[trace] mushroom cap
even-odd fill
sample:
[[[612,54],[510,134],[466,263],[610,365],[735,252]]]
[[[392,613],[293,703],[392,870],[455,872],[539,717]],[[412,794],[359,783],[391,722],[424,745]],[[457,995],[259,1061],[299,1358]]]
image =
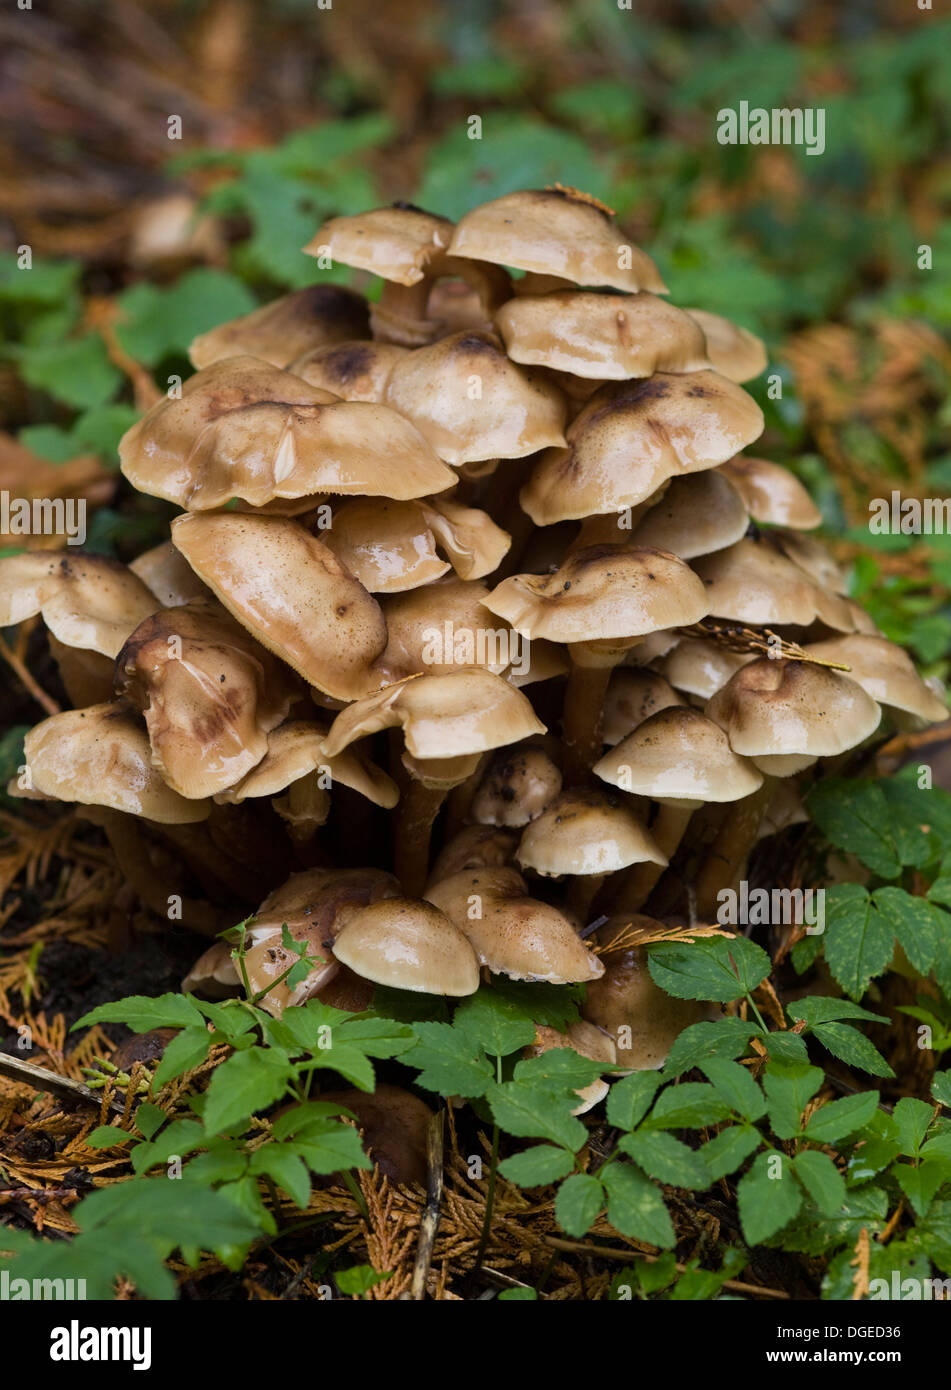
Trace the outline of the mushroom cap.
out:
[[[209,591],[170,540],[161,543],[143,553],[130,563],[129,568],[146,584],[162,607],[173,607],[187,603],[191,600],[210,597]]]
[[[366,1150],[383,1175],[396,1184],[425,1186],[428,1172],[427,1135],[433,1113],[424,1101],[405,1089],[385,1083],[378,1083],[372,1094],[354,1088],[320,1092],[319,1101],[340,1105],[353,1113],[363,1137]]]
[[[761,409],[743,389],[714,372],[707,370],[680,374],[658,373],[647,379],[607,385],[596,392],[568,429],[568,447],[551,449],[540,458],[521,494],[521,505],[538,525],[620,511],[648,499],[667,479],[721,465],[760,435],[764,424]]]
[[[780,465],[763,459],[742,455],[738,455],[722,465],[719,470],[739,493],[751,517],[757,523],[809,530],[821,524],[822,514],[804,486],[790,470]]]
[[[471,817],[478,823],[496,826],[521,827],[537,817],[560,791],[562,786],[562,773],[547,753],[540,747],[529,745],[505,749],[491,760],[477,788],[470,810]]]
[[[187,800],[166,784],[152,763],[149,742],[145,729],[134,714],[120,705],[105,703],[87,709],[61,712],[36,725],[26,736],[24,747],[33,787],[43,795],[64,801],[103,806],[163,824],[188,824],[206,819],[210,809],[209,801]]]
[[[323,493],[394,496],[402,499],[438,493],[456,481],[411,423],[384,405],[342,401],[279,368],[245,355],[224,360],[189,377],[179,398],[162,398],[121,438],[119,449],[122,472],[136,489],[195,511],[215,509],[236,498],[258,507],[283,499],[300,499]]]
[[[47,638],[50,654],[55,661],[70,703],[75,708],[84,708],[90,705],[112,701],[114,694],[114,661],[101,653],[64,645],[52,632],[47,632]]]
[[[615,1043],[605,1031],[583,1019],[571,1023],[567,1031],[563,1033],[546,1026],[536,1026],[535,1042],[523,1049],[523,1058],[542,1056],[546,1051],[569,1049],[591,1060],[613,1065],[617,1060]],[[570,1112],[576,1116],[587,1112],[607,1096],[610,1086],[600,1078],[575,1092],[582,1102]]]
[[[495,320],[511,359],[522,364],[541,366],[600,381],[647,377],[656,372],[692,372],[709,368],[703,332],[688,314],[650,293],[628,295],[566,290],[543,295],[527,295],[509,300],[498,312]]]
[[[428,271],[431,261],[446,249],[452,236],[453,224],[449,220],[410,206],[395,205],[331,219],[318,229],[311,241],[303,248],[305,253],[314,256],[330,255],[332,262],[360,269],[405,286],[411,286],[420,282]]]
[[[684,1000],[668,995],[653,981],[648,969],[648,953],[642,946],[606,952],[602,958],[606,968],[603,976],[588,986],[583,1011],[584,1017],[605,1030],[615,1040],[618,1062],[632,1070],[659,1069],[664,1063],[675,1040],[684,1029],[708,1016],[710,1006],[698,1001]],[[636,914],[610,920],[593,935],[598,945],[605,948],[629,925],[641,927],[661,926],[652,919]]]
[[[856,633],[809,644],[804,648],[809,656],[849,665],[847,676],[877,702],[891,710],[912,716],[912,720],[930,723],[944,720],[950,717],[947,706],[920,676],[907,653],[900,647],[883,637]]]
[[[714,640],[695,638],[684,638],[660,661],[663,674],[675,689],[707,699],[724,686],[736,671],[756,658],[754,653],[734,652]]]
[[[338,285],[318,284],[291,293],[196,337],[189,347],[189,358],[196,369],[203,369],[227,358],[248,355],[282,368],[305,352],[346,340],[369,336],[369,309],[364,297],[351,290]]]
[[[283,666],[213,599],[197,599],[185,605],[159,610],[135,629],[116,658],[116,693],[144,714],[153,760],[169,786],[187,798],[211,797],[239,780],[267,754],[269,732],[281,722],[298,694],[297,684]]]
[[[231,954],[232,948],[228,942],[217,940],[209,946],[192,966],[183,980],[181,987],[182,993],[199,993],[211,999],[221,999],[238,994],[241,990],[241,980]]]
[[[394,365],[386,387],[386,404],[410,420],[440,458],[453,465],[502,457],[512,459],[564,443],[565,401],[561,391],[538,375],[524,371],[509,360],[495,337],[488,332],[463,331],[413,351]]]
[[[386,383],[395,364],[406,356],[409,349],[394,344],[354,340],[318,347],[293,360],[287,369],[315,387],[329,392],[344,400],[379,404],[384,400]]]
[[[515,869],[502,867],[463,871],[440,881],[427,890],[427,899],[442,911],[470,941],[481,964],[491,971],[517,979],[559,984],[588,981],[600,977],[604,967],[587,948],[568,919],[554,907],[528,896],[526,883]]]
[[[757,770],[733,751],[723,730],[700,711],[688,706],[674,706],[659,711],[645,720],[594,766],[594,773],[601,779],[626,791],[663,801],[670,800],[725,802],[738,800],[754,792],[763,782]]]
[[[380,664],[397,679],[413,673],[445,674],[457,669],[460,664],[481,665],[498,675],[505,671],[511,655],[511,635],[485,606],[490,592],[481,581],[464,581],[451,575],[434,583],[398,595],[385,596],[382,603],[388,634],[386,650]]]
[[[848,579],[825,545],[814,537],[776,527],[769,532],[769,539],[785,556],[811,576],[817,584],[839,595],[846,595],[849,586]]]
[[[322,752],[322,743],[327,733],[326,725],[296,719],[283,724],[268,735],[266,755],[241,780],[215,797],[219,803],[236,804],[247,799],[277,795],[302,778],[319,769],[325,769],[331,784],[339,783],[356,791],[375,804],[390,809],[397,804],[399,793],[396,783],[381,769],[357,751],[346,751],[335,758],[329,758]]]
[[[742,667],[707,703],[706,714],[726,731],[732,749],[742,755],[755,758],[764,771],[782,766],[764,760],[792,755],[811,757],[834,756],[862,742],[877,729],[882,714],[877,703],[855,682],[836,671],[813,664],[782,659],[760,658]]]
[[[0,558],[0,629],[16,625],[40,613],[51,633],[65,646],[80,648],[114,658],[131,631],[160,605],[145,583],[121,563],[106,556],[29,551]]]
[[[501,867],[511,863],[515,853],[518,838],[507,830],[486,825],[477,824],[463,827],[441,850],[433,865],[427,888],[465,869],[477,869]]]
[[[485,599],[485,606],[529,637],[571,642],[630,637],[698,622],[709,610],[704,588],[688,566],[674,555],[653,548],[628,545],[595,545],[572,551],[554,573],[545,575],[517,575],[505,580]]]
[[[614,746],[642,722],[653,714],[669,707],[681,706],[685,703],[680,696],[662,676],[653,671],[626,667],[617,667],[612,671],[602,710],[602,738],[605,745]]]
[[[523,832],[516,855],[518,862],[544,876],[607,874],[635,863],[649,862],[663,866],[668,862],[631,809],[615,797],[594,789],[576,788],[561,793]]]
[[[789,624],[807,626],[818,620],[839,631],[853,631],[854,620],[847,602],[837,594],[830,592],[780,550],[767,533],[759,537],[746,537],[728,548],[697,558],[693,567],[705,586],[709,613],[715,617],[756,626],[766,624]]]
[[[744,535],[749,525],[749,514],[738,492],[717,469],[672,479],[659,499],[642,517],[631,535],[632,543],[669,551],[686,561],[736,544]]]
[[[627,240],[606,208],[576,190],[557,188],[514,192],[485,203],[466,213],[456,226],[449,249],[451,255],[487,261],[545,275],[553,275],[579,285],[610,286],[623,291],[664,293],[666,288],[651,258]]]
[[[182,515],[172,522],[172,540],[191,566],[226,607],[268,650],[272,651],[317,688],[338,699],[353,699],[380,684],[370,667],[386,646],[386,626],[380,606],[324,545],[291,519],[227,513]]]
[[[458,997],[475,993],[479,984],[479,966],[475,952],[464,934],[441,912],[429,902],[398,898],[376,903],[353,914],[335,941],[334,953],[338,960],[362,977],[392,988],[438,995]]]
[[[702,309],[689,309],[685,311],[701,329],[705,338],[707,356],[715,370],[736,383],[742,383],[758,376],[765,370],[768,362],[766,346],[757,336],[722,316]]]
[[[481,753],[545,731],[527,698],[500,677],[480,668],[469,667],[442,674],[416,677],[391,685],[348,706],[337,715],[324,742],[324,751],[333,757],[357,739],[386,728],[402,726],[408,753],[418,759],[445,759]]]

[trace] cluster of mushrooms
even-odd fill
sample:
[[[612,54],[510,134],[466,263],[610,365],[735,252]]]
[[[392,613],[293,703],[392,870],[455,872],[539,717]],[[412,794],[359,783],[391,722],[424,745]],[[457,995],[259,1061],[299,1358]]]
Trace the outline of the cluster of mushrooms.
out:
[[[452,222],[403,203],[326,223],[306,251],[383,279],[378,301],[329,283],[298,291],[200,336],[190,348],[195,374],[146,413],[120,443],[121,472],[137,490],[180,507],[168,540],[127,566],[95,555],[44,551],[0,559],[0,627],[42,614],[72,708],[45,720],[29,733],[18,794],[80,804],[102,826],[147,905],[209,935],[221,930],[227,903],[257,893],[244,968],[271,1014],[315,997],[350,1010],[368,1007],[376,985],[453,997],[471,995],[488,972],[523,981],[587,984],[584,1020],[565,1035],[540,1027],[534,1048],[565,1047],[631,1069],[661,1066],[674,1038],[705,1006],[666,997],[648,976],[642,939],[673,924],[712,920],[720,891],[736,882],[757,839],[804,817],[800,791],[818,760],[836,759],[874,735],[884,717],[903,727],[946,717],[943,701],[850,598],[838,565],[809,533],[821,516],[800,482],[784,467],[743,453],[763,431],[762,411],[741,385],[766,368],[764,345],[720,316],[671,306],[656,267],[594,198],[559,186],[504,195]],[[217,940],[194,965],[184,987],[219,998],[241,987],[230,944]],[[284,925],[315,961],[305,981],[290,985]],[[578,1098],[581,1111],[605,1093],[597,1084]]]

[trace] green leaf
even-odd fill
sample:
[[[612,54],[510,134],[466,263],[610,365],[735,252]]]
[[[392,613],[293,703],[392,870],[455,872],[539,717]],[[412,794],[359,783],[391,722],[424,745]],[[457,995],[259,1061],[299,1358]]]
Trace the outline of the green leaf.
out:
[[[135,1138],[127,1131],[113,1125],[102,1125],[95,1128],[84,1138],[83,1143],[88,1147],[94,1149],[108,1149],[131,1141]]]
[[[814,1142],[822,1144],[834,1144],[864,1128],[870,1121],[878,1108],[879,1096],[878,1091],[868,1091],[826,1103],[812,1114],[804,1131],[805,1137]]]
[[[256,301],[241,281],[227,272],[211,268],[197,268],[186,273],[171,287],[161,287],[144,283],[137,284],[118,297],[117,306],[122,316],[117,327],[117,336],[124,349],[136,360],[153,367],[167,356],[186,353],[194,337],[226,321],[245,314],[257,307]]]
[[[364,1264],[336,1272],[334,1278],[340,1293],[351,1296],[362,1296],[372,1288],[387,1280],[392,1275],[393,1271],[378,1272],[370,1266]]]
[[[893,950],[894,931],[890,923],[881,916],[865,888],[856,883],[835,884],[826,893],[825,957],[833,976],[853,998],[861,998],[872,977],[882,973],[890,962]]]
[[[703,1060],[716,1057],[736,1058],[744,1052],[751,1037],[761,1032],[757,1025],[737,1018],[727,1018],[717,1021],[703,1021],[689,1026],[680,1033],[672,1046],[663,1069],[664,1078],[675,1078],[696,1066]]]
[[[679,998],[727,1002],[737,999],[754,989],[768,976],[771,966],[769,956],[761,947],[743,937],[712,937],[700,939],[689,945],[673,942],[662,942],[649,948],[649,968],[652,978],[665,992]]]
[[[570,1114],[570,1100],[559,1105],[549,1091],[541,1090],[518,1081],[489,1085],[486,1094],[495,1122],[510,1134],[519,1138],[544,1138],[575,1153],[584,1143],[588,1134],[585,1126],[575,1117]]]
[[[746,1120],[756,1120],[766,1113],[766,1103],[761,1089],[746,1068],[733,1061],[723,1058],[713,1058],[699,1063],[700,1068],[708,1078],[720,1096],[729,1104],[731,1109]]]
[[[804,1040],[801,1035],[791,1031],[775,1031],[763,1035],[761,1039],[769,1057],[781,1061],[797,1063],[808,1063],[808,1051]]]
[[[913,1097],[903,1097],[895,1105],[892,1116],[897,1128],[902,1147],[902,1153],[913,1157],[917,1156],[931,1123],[933,1107],[928,1103]]]
[[[368,1057],[384,1059],[400,1055],[414,1047],[417,1040],[415,1030],[406,1024],[379,1017],[348,1018],[333,1027],[333,1041],[335,1046],[339,1043],[358,1048]]]
[[[754,1160],[750,1169],[739,1181],[737,1187],[738,1206],[744,1237],[750,1245],[756,1245],[778,1232],[795,1217],[802,1203],[802,1192],[794,1178],[791,1161],[776,1153],[761,1153]]]
[[[281,1140],[295,1135],[311,1126],[315,1126],[319,1133],[326,1127],[324,1121],[343,1115],[355,1120],[353,1112],[334,1102],[309,1101],[291,1106],[275,1117],[271,1124],[271,1134],[274,1139]]]
[[[82,1231],[99,1231],[122,1244],[131,1231],[165,1257],[178,1247],[192,1245],[198,1240],[202,1249],[215,1251],[222,1245],[239,1245],[254,1240],[260,1231],[215,1191],[182,1181],[138,1178],[100,1188],[83,1199],[73,1214]]]
[[[457,1094],[467,1097],[483,1096],[493,1076],[493,1070],[477,1045],[461,1031],[448,1024],[420,1022],[414,1026],[420,1043],[403,1055],[403,1061],[419,1070],[418,1085],[446,1096]]]
[[[100,336],[90,333],[83,337],[23,347],[18,349],[19,370],[28,385],[46,392],[55,399],[80,410],[101,406],[111,400],[122,383],[121,373],[111,363]]]
[[[842,1020],[860,1020],[885,1023],[889,1022],[887,1016],[874,1013],[848,1000],[822,996],[810,996],[788,1004],[787,1012],[792,1019],[804,1021],[811,1026]]]
[[[514,1079],[533,1085],[540,1089],[548,1089],[557,1094],[568,1094],[589,1085],[600,1077],[605,1069],[605,1064],[585,1057],[567,1047],[550,1049],[539,1056],[518,1061],[513,1070]]]
[[[463,999],[455,1011],[453,1025],[467,1036],[475,1046],[494,1056],[505,1056],[533,1043],[536,1035],[535,1024],[518,1004],[493,990],[483,987],[475,994]]]
[[[902,866],[892,831],[890,810],[881,787],[876,783],[866,783],[840,778],[826,778],[813,787],[807,799],[809,812],[826,839],[839,848],[854,854],[880,877],[890,880],[899,876]]]
[[[313,1122],[296,1134],[290,1146],[316,1175],[325,1175],[353,1168],[370,1169],[374,1166],[363,1150],[358,1131],[353,1127],[334,1120],[322,1122]]]
[[[951,1070],[937,1072],[933,1078],[931,1092],[935,1100],[947,1108],[951,1109]]]
[[[210,1134],[217,1134],[240,1125],[257,1111],[263,1110],[286,1094],[294,1070],[286,1055],[271,1049],[255,1047],[249,1050],[235,1053],[214,1069],[207,1093],[207,1101],[203,1117],[205,1127]]]
[[[855,1028],[843,1023],[834,1022],[814,1025],[813,1035],[832,1055],[875,1076],[891,1077],[895,1074],[884,1058],[867,1038]]]
[[[818,1208],[826,1214],[834,1214],[842,1208],[846,1199],[846,1187],[844,1179],[829,1156],[815,1150],[804,1150],[794,1157],[793,1164],[796,1175]]]
[[[782,1249],[810,1255],[822,1255],[846,1245],[854,1248],[863,1228],[868,1231],[874,1250],[875,1238],[884,1228],[889,1205],[888,1196],[882,1188],[869,1184],[848,1191],[844,1207],[838,1213],[831,1215],[824,1214],[810,1201],[803,1206],[800,1216],[782,1233]]]
[[[203,1021],[197,1026],[184,1028],[171,1039],[165,1049],[155,1074],[154,1085],[161,1087],[169,1081],[200,1065],[206,1058],[214,1040],[213,1034],[209,1032]]]
[[[290,1195],[300,1210],[306,1208],[311,1195],[311,1181],[306,1165],[290,1145],[267,1143],[251,1155],[249,1169],[253,1175],[267,1175]]]
[[[717,1093],[713,1086],[703,1083],[693,1083],[687,1082],[670,1086],[661,1093],[643,1127],[653,1129],[698,1128],[718,1123],[729,1116],[729,1106]]]
[[[502,1160],[498,1166],[498,1171],[509,1181],[523,1187],[533,1187],[547,1185],[565,1177],[574,1168],[574,1155],[566,1149],[540,1144]]]
[[[179,1119],[166,1126],[154,1140],[138,1144],[131,1153],[131,1160],[134,1171],[141,1175],[158,1164],[165,1165],[173,1157],[182,1157],[205,1145],[208,1141],[203,1126],[194,1119]]]
[[[643,1071],[630,1074],[613,1085],[607,1098],[606,1111],[607,1119],[610,1124],[624,1130],[633,1130],[640,1122],[649,1108],[654,1097],[662,1082],[661,1076],[655,1071]]]
[[[498,1301],[537,1301],[538,1296],[536,1290],[526,1287],[524,1288],[513,1288],[507,1289],[499,1293],[498,1297]]]
[[[709,1185],[709,1174],[702,1157],[684,1143],[665,1132],[642,1132],[621,1136],[618,1147],[631,1158],[651,1177],[674,1186],[704,1189]]]
[[[705,1164],[710,1182],[736,1171],[759,1146],[763,1140],[755,1127],[743,1125],[726,1127],[712,1139],[703,1145],[697,1154]]]
[[[570,1236],[578,1238],[586,1234],[596,1219],[604,1203],[604,1193],[601,1182],[593,1175],[577,1173],[569,1177],[559,1186],[555,1201],[555,1216],[562,1229]]]
[[[937,947],[941,920],[945,915],[940,908],[895,886],[888,886],[874,890],[872,897],[875,907],[889,926],[915,968],[925,975],[931,968]]]
[[[822,1070],[806,1064],[770,1061],[767,1066],[763,1083],[767,1098],[770,1120],[777,1136],[783,1139],[790,1139],[799,1133],[802,1113],[807,1103],[822,1085],[824,1078]]]
[[[170,993],[158,997],[134,996],[101,1005],[86,1014],[73,1024],[71,1031],[97,1023],[105,1022],[126,1024],[133,1032],[140,1033],[163,1027],[185,1027],[202,1025],[202,1016],[188,996]]]
[[[613,1161],[603,1170],[602,1181],[608,1196],[608,1220],[621,1234],[660,1248],[671,1248],[676,1240],[672,1223],[661,1193],[657,1187],[632,1165]]]
[[[583,997],[584,985],[555,986],[547,983],[516,981],[498,975],[493,981],[490,993],[505,1000],[520,1012],[522,1016],[540,1026],[550,1027],[563,1033],[580,1018],[579,1004]]]
[[[908,1200],[918,1218],[924,1219],[938,1190],[949,1178],[948,1164],[941,1162],[924,1162],[917,1166],[901,1163],[893,1163],[889,1171]]]
[[[141,1102],[135,1112],[134,1119],[136,1127],[146,1140],[151,1140],[168,1118],[168,1114],[159,1107],[148,1102]]]

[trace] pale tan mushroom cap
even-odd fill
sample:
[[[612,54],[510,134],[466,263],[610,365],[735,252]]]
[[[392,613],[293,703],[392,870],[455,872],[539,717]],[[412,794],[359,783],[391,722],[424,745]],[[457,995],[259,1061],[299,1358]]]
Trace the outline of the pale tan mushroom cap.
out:
[[[705,713],[725,730],[732,748],[741,755],[760,759],[779,755],[834,756],[860,743],[877,729],[882,714],[878,705],[858,684],[840,673],[814,664],[780,659],[760,658],[741,668],[708,702]]]
[[[849,585],[848,578],[824,544],[812,536],[802,534],[796,531],[777,528],[768,533],[769,539],[781,552],[813,578],[817,584],[839,595],[846,595]]]
[[[534,1043],[523,1049],[523,1057],[528,1058],[542,1056],[546,1051],[569,1049],[591,1060],[611,1064],[617,1061],[616,1048],[613,1039],[603,1030],[581,1018],[571,1024],[565,1033],[546,1026],[537,1026]],[[587,1112],[607,1096],[610,1088],[604,1080],[599,1079],[576,1091],[581,1103],[570,1112],[576,1116]]]
[[[682,698],[662,676],[653,671],[621,666],[612,671],[602,710],[602,738],[604,743],[612,747],[653,714],[672,706],[681,706],[685,703]]]
[[[14,626],[40,613],[51,633],[65,646],[79,648],[114,658],[131,631],[159,606],[158,600],[138,576],[116,560],[98,555],[27,552],[0,558],[0,628]]]
[[[157,611],[134,631],[116,658],[116,692],[144,714],[154,764],[172,788],[189,799],[213,796],[239,780],[266,755],[269,731],[279,724],[298,695],[297,683],[288,671],[212,598]]]
[[[331,787],[338,783],[356,791],[375,804],[390,809],[397,804],[399,793],[396,783],[380,768],[357,752],[349,750],[332,759],[322,752],[322,744],[327,732],[326,725],[296,720],[281,725],[268,735],[266,755],[250,772],[233,786],[217,795],[214,799],[221,803],[240,803],[246,799],[278,795],[293,783],[315,771],[325,771]]]
[[[498,675],[505,671],[512,655],[512,635],[485,606],[489,591],[482,581],[466,581],[448,575],[435,583],[400,594],[384,596],[381,605],[386,621],[388,637],[386,650],[379,664],[390,680],[398,680],[410,674],[446,674],[463,665],[480,665]]]
[[[642,824],[628,807],[612,796],[595,790],[576,789],[563,792],[524,830],[517,853],[518,862],[543,876],[606,874],[636,863],[649,862],[665,866],[668,862]]]
[[[651,258],[628,240],[605,209],[576,190],[547,189],[512,192],[469,211],[457,225],[449,248],[450,254],[510,266],[514,268],[559,277],[578,285],[611,286],[622,291],[663,293],[667,290]]]
[[[393,367],[408,354],[409,349],[394,344],[362,341],[348,341],[314,349],[291,362],[287,369],[313,386],[349,401],[380,403],[384,400],[386,384]]]
[[[501,867],[462,871],[427,888],[427,897],[463,932],[473,946],[480,963],[494,973],[504,974],[512,978],[558,984],[594,980],[604,972],[599,959],[584,945],[571,923],[555,908],[528,896],[525,882],[515,869]]]
[[[444,846],[434,862],[428,883],[427,890],[439,882],[465,869],[477,869],[501,867],[511,863],[514,856],[518,837],[508,830],[485,825],[470,825],[464,827]]]
[[[545,367],[603,381],[646,377],[656,372],[694,372],[710,367],[703,332],[688,314],[651,294],[622,295],[570,290],[513,298],[497,312],[496,322],[511,359],[519,363]]]
[[[324,742],[324,751],[334,757],[352,742],[385,728],[403,726],[407,752],[418,759],[445,759],[481,753],[545,731],[526,697],[500,677],[480,668],[463,668],[446,674],[418,676],[387,687],[352,704],[338,714]]]
[[[847,600],[825,588],[808,573],[782,553],[768,534],[757,539],[748,537],[725,549],[696,559],[693,567],[704,584],[711,616],[753,625],[786,624],[807,626],[818,620],[838,631],[853,631],[854,621]]]
[[[325,223],[304,248],[305,253],[317,257],[329,254],[332,262],[363,270],[405,286],[417,284],[423,279],[431,261],[447,248],[453,233],[453,223],[447,219],[410,207],[391,206],[375,209],[354,215],[336,217]]]
[[[675,689],[707,699],[723,687],[737,670],[755,659],[755,654],[732,651],[713,640],[694,638],[684,638],[661,660],[660,667],[665,677]]]
[[[947,706],[919,675],[907,653],[900,647],[883,637],[863,634],[850,634],[838,638],[812,643],[804,647],[807,654],[815,658],[849,665],[848,677],[881,705],[928,723],[945,720],[950,716]]]
[[[626,791],[660,800],[726,802],[738,800],[752,793],[763,783],[757,770],[733,751],[723,730],[697,709],[683,706],[663,709],[648,718],[597,763],[593,770],[601,779]]]
[[[241,981],[231,954],[232,947],[225,941],[215,941],[197,960],[182,981],[181,993],[200,993],[213,999],[225,998],[240,992]]]
[[[527,373],[510,361],[492,334],[468,331],[451,335],[432,345],[415,350],[393,366],[386,388],[386,404],[411,421],[440,458],[453,465],[498,458],[515,459],[548,447],[564,444],[565,401],[561,391],[537,374]]]
[[[394,496],[403,499],[436,493],[456,483],[455,475],[444,466],[414,426],[384,405],[342,401],[283,370],[248,356],[237,356],[202,370],[187,381],[179,398],[162,398],[123,437],[118,448],[123,473],[136,489],[198,512],[223,506],[236,497],[259,508],[280,499],[300,499],[323,493]]]
[[[209,801],[187,800],[167,785],[152,764],[148,736],[136,716],[121,706],[107,703],[76,711],[67,711],[48,718],[31,730],[25,740],[25,755],[34,787],[42,794],[63,801],[104,806],[164,824],[186,824],[206,819],[210,809]]]
[[[479,965],[475,952],[464,934],[447,917],[428,902],[405,899],[394,899],[374,904],[354,914],[334,942],[335,957],[360,976],[387,987],[446,996],[460,997],[474,993],[479,986]]]
[[[301,354],[326,345],[369,336],[369,308],[362,296],[349,289],[335,285],[314,285],[282,297],[247,314],[216,327],[194,339],[189,349],[190,360],[198,370],[224,359],[246,354],[282,368]]]
[[[722,465],[719,471],[726,476],[740,494],[753,520],[761,524],[786,526],[795,529],[811,530],[821,524],[822,514],[804,486],[792,472],[781,465],[758,458],[738,455]]]
[[[191,568],[169,539],[139,555],[128,567],[147,585],[162,607],[173,607],[187,603],[192,600],[210,596],[207,588]]]
[[[758,376],[765,370],[768,360],[765,344],[757,336],[722,316],[700,309],[687,309],[686,313],[695,321],[704,334],[707,354],[714,369],[736,383],[742,383]]]
[[[371,667],[386,645],[386,625],[377,601],[342,567],[330,550],[292,520],[228,513],[181,516],[172,522],[172,540],[196,572],[234,616],[264,645],[320,690],[338,699],[354,699],[380,684]]]
[[[738,492],[717,469],[672,479],[658,502],[645,513],[631,534],[632,543],[669,551],[686,561],[733,545],[743,537],[749,525],[749,514]]]
[[[651,377],[601,388],[575,418],[568,431],[568,448],[549,450],[538,462],[521,494],[522,506],[539,526],[613,512],[642,503],[670,478],[704,470],[723,463],[759,436],[764,424],[761,409],[743,389],[711,370],[679,374],[658,373]]]
[[[562,773],[543,748],[529,746],[508,748],[491,760],[481,780],[472,802],[470,814],[476,822],[495,826],[520,827],[527,824],[542,812],[562,788]]]
[[[531,638],[545,638],[563,643],[637,636],[699,621],[709,610],[703,586],[686,564],[674,555],[647,547],[600,545],[574,551],[552,575],[517,575],[503,581],[484,602],[486,607]]]

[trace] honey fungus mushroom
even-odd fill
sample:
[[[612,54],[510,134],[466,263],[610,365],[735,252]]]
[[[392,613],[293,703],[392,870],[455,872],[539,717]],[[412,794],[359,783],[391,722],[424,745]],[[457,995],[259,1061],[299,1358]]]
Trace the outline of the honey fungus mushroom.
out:
[[[28,552],[0,558],[0,629],[17,625],[39,614],[49,630],[63,645],[114,658],[131,632],[160,606],[155,596],[138,575],[109,556]]]
[[[464,934],[431,903],[403,898],[393,898],[373,904],[353,914],[334,941],[334,956],[357,974],[376,983],[400,990],[456,997],[475,993],[479,983],[479,968],[475,952]]]
[[[366,301],[353,291],[337,285],[314,285],[282,297],[196,337],[189,348],[189,358],[196,368],[203,369],[227,358],[250,356],[279,367],[286,367],[291,360],[311,351],[349,339],[369,337],[369,311]]]
[[[696,323],[704,335],[707,355],[713,368],[734,382],[742,383],[758,376],[765,370],[768,359],[764,343],[752,333],[720,315],[701,309],[690,309],[685,311]]]

